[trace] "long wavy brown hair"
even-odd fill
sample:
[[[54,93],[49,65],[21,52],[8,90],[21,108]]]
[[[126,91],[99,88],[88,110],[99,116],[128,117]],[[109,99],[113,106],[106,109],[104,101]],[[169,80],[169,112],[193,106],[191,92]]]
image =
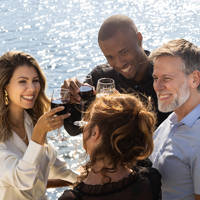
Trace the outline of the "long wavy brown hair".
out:
[[[34,124],[35,124],[40,116],[49,109],[49,101],[46,95],[45,94],[46,80],[44,75],[39,65],[35,59],[30,55],[26,53],[22,52],[15,51],[11,51],[6,53],[0,57],[0,142],[3,142],[9,139],[12,135],[12,133],[8,116],[9,107],[5,105],[5,89],[9,82],[15,70],[20,66],[24,66],[24,65],[32,67],[37,71],[39,78],[40,86],[41,88],[33,108],[31,109],[27,109],[26,111],[28,112],[32,119]]]
[[[104,168],[100,171],[105,179],[104,182],[109,182],[112,180],[106,176],[106,172],[115,172],[118,165],[129,167],[127,168],[132,168],[136,162],[136,161],[145,159],[152,153],[153,147],[153,139],[152,137],[155,126],[156,121],[155,114],[151,111],[148,110],[152,108],[144,104],[135,96],[128,94],[115,94],[113,95],[107,95],[96,99],[90,106],[86,112],[83,119],[89,123],[83,128],[83,131],[87,129],[88,133],[88,139],[91,136],[93,127],[98,126],[100,130],[101,138],[101,143],[95,149],[90,156],[90,160],[84,167],[85,170],[80,177],[80,181],[87,177],[88,174],[95,162],[100,159],[102,160],[106,159],[109,160],[112,167],[110,168]]]

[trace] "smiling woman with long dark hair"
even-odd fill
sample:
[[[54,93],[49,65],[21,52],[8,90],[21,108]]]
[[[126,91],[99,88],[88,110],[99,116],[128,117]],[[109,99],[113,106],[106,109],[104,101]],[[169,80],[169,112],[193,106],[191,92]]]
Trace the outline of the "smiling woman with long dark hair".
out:
[[[76,175],[71,170],[67,169],[65,162],[58,160],[56,151],[46,141],[46,136],[49,131],[59,128],[63,124],[63,120],[67,117],[67,114],[59,116],[54,115],[59,111],[64,109],[61,107],[56,108],[49,111],[49,101],[45,94],[45,90],[46,80],[36,60],[30,55],[23,52],[18,52],[8,52],[0,57],[0,164],[0,199],[9,200],[13,199],[14,200],[45,200],[46,198],[45,194],[48,180],[48,178],[61,179],[66,180],[67,182],[62,181],[63,185],[67,185],[68,182],[75,182]],[[55,183],[55,181],[50,182]]]

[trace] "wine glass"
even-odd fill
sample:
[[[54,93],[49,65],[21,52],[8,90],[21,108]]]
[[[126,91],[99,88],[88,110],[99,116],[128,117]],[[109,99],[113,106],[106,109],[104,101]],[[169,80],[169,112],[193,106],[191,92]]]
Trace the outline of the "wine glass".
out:
[[[62,115],[67,113],[70,112],[70,107],[71,109],[70,102],[70,91],[68,89],[60,88],[54,88],[51,97],[51,109],[61,106],[64,106],[64,109],[63,110],[56,113],[56,115]],[[60,128],[58,128],[58,138],[59,140],[63,140],[64,138],[62,137]]]
[[[97,95],[95,96],[99,97],[103,95],[107,95],[111,94],[115,92],[115,83],[114,79],[110,78],[102,78],[100,79],[99,79],[97,83],[97,87],[96,91]]]
[[[92,85],[93,84],[92,81],[92,77],[91,75],[87,75],[85,78],[84,84],[83,82],[82,84],[79,89],[80,89],[79,94],[81,98],[81,120],[79,121],[75,121],[73,124],[77,126],[83,126],[87,123],[86,122],[82,120],[83,114],[83,113],[87,108],[93,99],[94,97],[94,93]]]

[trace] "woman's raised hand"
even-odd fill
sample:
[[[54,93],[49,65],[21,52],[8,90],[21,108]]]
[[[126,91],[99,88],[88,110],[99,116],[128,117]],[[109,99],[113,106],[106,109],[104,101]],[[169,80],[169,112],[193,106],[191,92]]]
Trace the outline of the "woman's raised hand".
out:
[[[63,124],[64,119],[69,117],[70,115],[70,113],[67,113],[63,115],[56,115],[56,113],[64,109],[64,107],[62,106],[60,106],[53,109],[52,109],[48,112],[47,112],[40,117],[35,125],[34,129],[33,130],[32,139],[33,141],[42,145],[44,144],[46,137],[47,132],[60,128]]]

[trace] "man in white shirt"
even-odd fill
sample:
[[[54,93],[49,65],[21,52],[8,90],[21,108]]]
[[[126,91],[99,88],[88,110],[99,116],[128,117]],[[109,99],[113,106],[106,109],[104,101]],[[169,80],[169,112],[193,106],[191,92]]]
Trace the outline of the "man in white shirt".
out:
[[[157,95],[158,101],[158,109],[162,112],[174,112],[156,129],[154,136],[154,150],[150,158],[153,162],[153,166],[159,170],[162,176],[162,196],[163,200],[200,200],[200,49],[191,43],[183,39],[179,39],[177,40],[173,40],[152,52],[150,56],[154,65],[153,73],[154,83],[153,85]]]

